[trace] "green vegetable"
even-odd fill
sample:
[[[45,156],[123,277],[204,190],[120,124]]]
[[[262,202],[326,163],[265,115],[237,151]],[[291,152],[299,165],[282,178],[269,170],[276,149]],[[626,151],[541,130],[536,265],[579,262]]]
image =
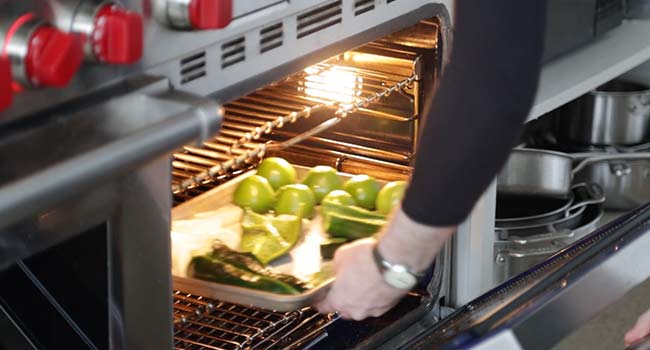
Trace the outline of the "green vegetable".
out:
[[[407,182],[403,181],[394,181],[385,185],[379,192],[376,199],[376,207],[378,211],[384,214],[389,214],[401,201],[407,188]]]
[[[246,210],[242,219],[242,226],[243,232],[241,242],[241,250],[245,252],[250,252],[261,262],[265,265],[287,253],[295,244],[298,240],[302,229],[302,223],[299,217],[291,215],[281,215],[277,217],[269,217],[255,213],[250,210]]]
[[[327,194],[322,200],[321,204],[332,203],[342,205],[356,205],[355,201],[351,194],[343,190],[334,190]]]
[[[347,192],[351,194],[357,204],[362,207],[370,210],[374,210],[377,196],[381,188],[380,184],[372,177],[367,175],[355,175],[343,184],[343,189]]]
[[[237,268],[253,273],[265,276],[284,282],[301,291],[308,290],[311,286],[305,282],[293,276],[279,273],[277,273],[266,267],[250,253],[241,253],[232,250],[220,241],[216,240],[213,244],[210,257],[215,258],[223,262],[234,266]]]
[[[325,259],[332,259],[334,256],[336,250],[343,245],[349,242],[348,238],[336,237],[330,237],[330,238],[320,243],[320,247],[321,257]]]
[[[370,211],[360,207],[340,204],[332,202],[326,202],[322,204],[322,208],[321,210],[325,220],[328,214],[333,213],[360,218],[371,219],[379,219],[386,220],[386,215],[376,212]]]
[[[261,176],[267,179],[274,190],[276,190],[285,185],[295,183],[297,175],[294,167],[289,162],[282,158],[274,157],[270,157],[263,160],[257,169],[257,175]]]
[[[340,189],[342,185],[341,180],[336,172],[336,170],[328,166],[317,166],[309,170],[303,181],[303,184],[308,185],[315,195],[316,203],[319,204],[324,197],[333,190]]]
[[[301,290],[289,284],[272,277],[266,276],[248,271],[227,263],[213,255],[197,256],[192,259],[189,269],[190,276],[201,279],[223,284],[233,285],[248,288],[281,294],[299,294]]]
[[[245,208],[249,208],[258,213],[265,213],[273,207],[274,201],[274,192],[272,187],[266,178],[256,175],[252,175],[243,180],[237,187],[233,196],[233,202],[240,207]]]
[[[291,185],[286,185],[280,188],[276,194],[276,201],[274,209],[276,214],[286,214],[295,215],[301,217],[305,217],[309,218],[313,216],[313,211],[315,203],[315,196],[309,187],[303,184],[289,184]]]
[[[324,221],[325,230],[333,237],[340,237],[352,240],[368,237],[380,231],[382,227],[386,224],[386,220],[382,219],[376,219],[362,218],[331,212],[327,216]]]
[[[261,262],[265,265],[285,254],[291,249],[292,245],[283,239],[276,228],[269,223],[255,225],[244,229],[241,241],[241,250],[245,252],[250,252]]]

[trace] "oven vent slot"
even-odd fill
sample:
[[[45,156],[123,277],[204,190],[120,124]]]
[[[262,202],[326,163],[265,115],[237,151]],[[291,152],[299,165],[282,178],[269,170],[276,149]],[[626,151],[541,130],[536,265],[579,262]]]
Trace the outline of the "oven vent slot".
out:
[[[397,0],[387,0],[387,3],[391,3]]]
[[[364,13],[371,11],[375,9],[375,0],[356,0],[355,3],[355,16],[358,16]]]
[[[207,52],[203,51],[184,58],[180,62],[180,66],[181,84],[186,84],[195,80],[199,79],[207,75],[206,66],[206,53]]]
[[[265,27],[260,32],[260,53],[263,53],[283,45],[283,26],[282,22]]]
[[[301,38],[313,34],[329,27],[333,26],[342,22],[342,1],[338,0],[300,14],[297,18],[297,38]]]
[[[246,48],[245,37],[241,37],[222,44],[221,49],[222,53],[221,58],[221,68],[223,69],[243,61],[246,59],[246,55],[245,50]]]

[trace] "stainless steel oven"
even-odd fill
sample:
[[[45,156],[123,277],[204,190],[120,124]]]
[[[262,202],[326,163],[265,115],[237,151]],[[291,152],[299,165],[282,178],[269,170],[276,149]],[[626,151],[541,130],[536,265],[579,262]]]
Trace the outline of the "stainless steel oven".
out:
[[[615,259],[588,259],[614,246],[621,247],[618,240],[602,245],[603,230],[573,244],[570,253],[504,284],[470,304],[466,303],[495,286],[493,275],[493,203],[483,200],[454,240],[442,252],[428,278],[384,317],[361,322],[342,321],[335,314],[320,315],[310,308],[281,312],[228,303],[173,288],[170,260],[170,228],[172,207],[191,200],[255,167],[265,155],[278,155],[302,166],[326,164],[346,173],[366,173],[385,180],[408,179],[415,155],[424,97],[431,94],[448,58],[451,35],[450,3],[404,0],[202,1],[158,0],[96,1],[87,0],[11,1],[0,2],[0,37],[13,78],[8,87],[14,101],[0,115],[0,348],[177,349],[413,349],[432,344],[466,344],[491,337],[503,324],[548,310],[546,304],[524,312],[519,303],[563,295],[561,291],[537,286],[563,284],[563,292],[582,287],[585,279],[568,280],[559,271],[594,271]],[[645,246],[646,209],[610,228],[619,239],[640,241],[615,257],[639,256],[638,246]],[[567,329],[593,314],[585,311]],[[630,282],[648,274],[640,272],[627,277]],[[567,333],[564,328],[547,342]],[[483,315],[491,323],[479,323]]]

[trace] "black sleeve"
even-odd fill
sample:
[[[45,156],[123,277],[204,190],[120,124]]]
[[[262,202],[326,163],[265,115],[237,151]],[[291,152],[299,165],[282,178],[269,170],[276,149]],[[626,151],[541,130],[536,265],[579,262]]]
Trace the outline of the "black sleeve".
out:
[[[457,0],[456,5],[452,52],[434,96],[424,109],[425,123],[422,131],[411,182],[404,199],[403,208],[406,214],[418,223],[439,226],[451,226],[462,222],[469,214],[475,203],[488,186],[505,162],[518,137],[534,99],[540,72],[545,20],[545,0]]]

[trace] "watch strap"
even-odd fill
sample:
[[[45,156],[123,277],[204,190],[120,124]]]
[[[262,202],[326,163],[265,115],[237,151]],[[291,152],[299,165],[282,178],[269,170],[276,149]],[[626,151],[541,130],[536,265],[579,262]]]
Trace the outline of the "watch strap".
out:
[[[373,258],[378,267],[382,273],[387,270],[396,270],[405,271],[418,279],[424,277],[427,271],[421,272],[415,271],[415,270],[407,266],[400,264],[396,264],[388,261],[383,257],[379,251],[378,246],[380,245],[375,244],[372,251]]]

